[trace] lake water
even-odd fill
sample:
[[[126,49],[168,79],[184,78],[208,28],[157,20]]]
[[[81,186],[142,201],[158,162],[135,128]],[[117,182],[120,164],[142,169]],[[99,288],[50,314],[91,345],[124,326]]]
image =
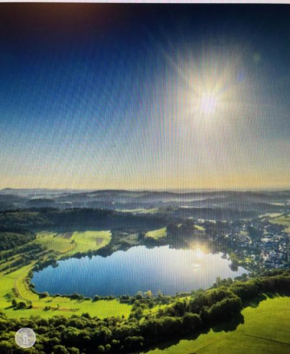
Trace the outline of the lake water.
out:
[[[218,276],[222,278],[233,278],[247,272],[244,268],[239,267],[238,271],[231,271],[230,266],[230,260],[222,258],[222,253],[212,254],[203,252],[200,248],[190,249],[174,249],[167,246],[157,247],[149,249],[144,246],[137,246],[125,251],[118,251],[107,257],[95,256],[91,258],[85,257],[79,259],[73,258],[58,262],[59,266],[55,268],[50,266],[34,274],[32,281],[35,285],[37,291],[42,292],[46,291],[52,294],[69,294],[78,293],[90,297],[97,296],[135,294],[139,291],[151,290],[155,295],[160,289],[163,294],[174,295],[178,292],[187,292],[201,288],[205,289],[212,286]]]

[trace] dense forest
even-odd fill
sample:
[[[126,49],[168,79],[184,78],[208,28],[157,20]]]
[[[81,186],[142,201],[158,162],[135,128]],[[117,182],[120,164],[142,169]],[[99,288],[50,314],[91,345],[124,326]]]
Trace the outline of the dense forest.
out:
[[[16,247],[21,246],[27,243],[36,239],[36,234],[33,232],[26,230],[18,228],[14,228],[4,227],[0,225],[0,251],[3,251],[12,249]]]
[[[140,216],[129,213],[120,213],[115,211],[99,209],[77,208],[62,210],[50,208],[29,208],[31,209],[17,210],[0,212],[0,224],[6,227],[23,228],[36,231],[45,229],[48,230],[58,230],[73,231],[85,229],[103,229],[101,228],[116,229],[129,225],[132,227],[142,229],[153,229],[163,226],[165,222],[165,218],[161,216],[147,215]]]

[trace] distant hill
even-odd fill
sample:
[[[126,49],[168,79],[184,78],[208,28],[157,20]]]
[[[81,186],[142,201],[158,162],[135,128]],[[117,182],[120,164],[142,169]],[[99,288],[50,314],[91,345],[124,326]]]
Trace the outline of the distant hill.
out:
[[[107,210],[82,208],[61,210],[50,208],[30,208],[30,209],[10,211],[8,212],[0,212],[0,225],[11,228],[22,228],[36,231],[46,229],[72,231],[78,230],[101,229],[116,230],[120,228],[128,227],[137,228],[141,230],[152,230],[166,225],[166,220],[164,217],[152,215],[135,215],[128,213],[119,213],[115,211]]]
[[[50,207],[55,207],[57,205],[56,201],[52,199],[40,198],[35,198],[37,199],[32,199],[28,201],[27,201],[26,205],[29,207],[35,207],[39,208]]]
[[[290,207],[290,190],[286,190],[272,191],[268,190],[262,191],[199,191],[201,190],[187,192],[167,191],[150,191],[142,190],[138,191],[128,190],[97,190],[93,191],[83,190],[69,190],[65,189],[61,190],[41,189],[16,189],[6,188],[0,191],[0,210],[15,209],[52,207],[60,209],[81,208],[88,208],[118,210],[126,210],[143,208],[148,209],[172,206],[179,208],[187,207],[205,209],[231,209],[233,213],[251,212],[258,213],[287,212]]]

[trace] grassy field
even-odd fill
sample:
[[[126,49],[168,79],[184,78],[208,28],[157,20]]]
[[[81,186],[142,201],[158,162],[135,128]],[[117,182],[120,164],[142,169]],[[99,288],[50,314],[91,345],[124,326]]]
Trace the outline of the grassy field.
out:
[[[81,253],[87,252],[90,250],[96,250],[105,246],[110,243],[111,237],[111,232],[109,231],[87,231],[83,232],[74,232],[71,239],[76,245],[76,248],[72,251],[68,253],[72,254],[76,252],[83,252]]]
[[[84,232],[77,232],[60,234],[43,232],[38,234],[37,241],[39,243],[46,247],[47,249],[55,251],[62,254],[72,255],[78,252],[84,253],[89,251],[89,249],[93,251],[105,246],[110,242],[111,238],[111,231],[86,231]]]
[[[63,297],[47,297],[39,300],[39,296],[29,290],[25,284],[24,280],[32,266],[26,266],[8,275],[1,276],[0,281],[0,310],[4,310],[8,317],[23,317],[33,315],[40,315],[41,317],[48,318],[58,314],[68,317],[74,314],[90,313],[88,314],[102,318],[113,316],[123,316],[128,317],[131,310],[131,305],[122,304],[115,300],[94,302],[90,300],[73,300]],[[17,295],[17,302],[22,300],[26,302],[31,301],[33,306],[33,309],[16,310],[11,307],[11,300],[16,297],[12,289],[15,288]],[[50,309],[46,309],[44,308],[50,307]]]
[[[197,230],[201,231],[205,231],[205,228],[199,225],[194,225],[194,228]]]
[[[150,238],[157,239],[164,237],[166,237],[167,236],[166,227],[163,228],[147,232],[145,236],[146,237]]]
[[[167,234],[166,227],[163,228],[151,231],[148,231],[145,236],[145,237],[154,239],[156,240],[167,236]],[[206,231],[205,230],[202,226],[196,225],[194,225],[194,230],[202,231]],[[180,226],[179,224],[178,226]]]
[[[48,249],[62,254],[71,251],[75,248],[76,245],[72,244],[70,240],[61,237],[62,234],[53,233],[49,232],[42,232],[37,235],[37,239],[36,242],[42,245]]]
[[[256,354],[260,353],[267,354],[290,354],[290,297],[278,297],[261,302],[257,308],[248,307],[242,311],[244,318],[244,324],[239,325],[235,331],[229,332],[215,332],[212,330],[208,333],[200,336],[195,340],[182,340],[177,344],[163,350],[158,349],[150,351],[150,354],[213,354],[217,353],[230,354]]]
[[[116,300],[105,301],[103,300],[95,302],[91,300],[73,300],[63,297],[48,297],[41,299],[29,289],[25,280],[28,274],[33,267],[33,263],[6,275],[0,273],[0,310],[4,310],[7,315],[11,317],[23,317],[33,315],[39,315],[45,318],[49,318],[58,314],[68,317],[74,314],[88,313],[92,316],[96,316],[102,318],[113,316],[129,316],[131,309],[131,305],[122,304]],[[89,250],[96,250],[108,244],[111,239],[111,231],[87,231],[85,232],[79,232],[59,234],[43,232],[38,234],[36,242],[40,243],[48,249],[54,251],[59,258],[65,255],[72,255],[77,252],[86,252]],[[16,310],[11,306],[11,301],[15,298],[18,302],[23,301],[27,304],[32,303],[32,309]]]
[[[290,234],[290,215],[286,216],[280,217],[277,218],[271,219],[268,221],[274,224],[278,224],[283,226],[287,226],[286,227],[285,231]]]

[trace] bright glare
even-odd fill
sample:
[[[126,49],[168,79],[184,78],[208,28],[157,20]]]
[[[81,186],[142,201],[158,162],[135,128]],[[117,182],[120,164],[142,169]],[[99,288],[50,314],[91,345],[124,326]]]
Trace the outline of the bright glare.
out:
[[[204,254],[203,251],[199,248],[198,247],[195,251],[195,255],[197,256],[197,259],[202,259]]]
[[[202,113],[209,114],[214,114],[216,110],[218,102],[218,101],[217,97],[214,94],[208,93],[202,95],[200,104]]]

